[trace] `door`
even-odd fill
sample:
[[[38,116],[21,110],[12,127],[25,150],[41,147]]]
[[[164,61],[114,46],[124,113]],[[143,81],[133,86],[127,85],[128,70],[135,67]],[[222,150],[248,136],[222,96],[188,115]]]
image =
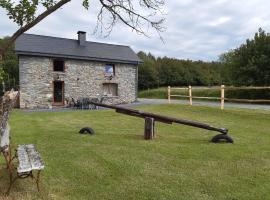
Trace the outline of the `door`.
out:
[[[53,84],[53,104],[56,105],[64,105],[64,82],[62,81],[54,81]]]

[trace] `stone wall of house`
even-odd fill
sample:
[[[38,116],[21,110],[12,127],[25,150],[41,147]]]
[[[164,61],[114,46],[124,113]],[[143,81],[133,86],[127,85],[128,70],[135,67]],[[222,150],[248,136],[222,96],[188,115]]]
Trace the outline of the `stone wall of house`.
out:
[[[20,95],[20,108],[47,108],[52,105],[53,91],[53,81],[64,81],[64,91],[65,99],[69,99],[74,98],[76,101],[78,98],[93,97],[99,97],[103,96],[103,83],[114,83],[118,84],[118,96],[114,97],[106,97],[104,102],[112,104],[127,103],[135,101],[137,97],[137,70],[137,66],[126,64],[115,64],[115,75],[110,81],[105,76],[105,62],[95,62],[76,60],[65,60],[65,72],[57,72],[53,71],[53,59],[49,58],[41,57],[19,56]]]

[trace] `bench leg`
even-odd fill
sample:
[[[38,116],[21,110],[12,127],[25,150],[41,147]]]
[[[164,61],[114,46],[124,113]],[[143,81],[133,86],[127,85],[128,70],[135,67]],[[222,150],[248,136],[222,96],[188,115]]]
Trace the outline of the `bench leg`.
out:
[[[12,155],[11,146],[9,146],[9,161],[10,163],[12,159]]]
[[[9,155],[8,157],[7,153],[3,153],[6,163],[6,168],[9,169],[9,157],[8,159]]]
[[[22,179],[26,178],[30,176],[31,178],[35,180],[37,187],[38,192],[40,192],[39,182],[40,180],[40,175],[41,171],[39,170],[37,173],[36,177],[33,175],[32,171],[28,174],[21,175],[17,175],[12,181],[12,173],[10,173],[10,184],[8,189],[6,193],[8,196],[10,192],[10,191],[12,187],[12,186],[18,178],[22,178]]]
[[[39,186],[40,175],[40,171],[38,171],[37,178],[37,185],[38,193],[40,191]]]
[[[5,157],[6,163],[7,166],[6,166],[10,174],[12,174],[12,169],[13,165],[12,167],[12,161],[11,157],[9,153],[3,153],[4,157]]]
[[[6,193],[8,195],[9,195],[11,188],[14,183],[19,177],[18,176],[16,177],[12,180],[12,175],[11,177],[10,184],[8,189]]]
[[[37,174],[36,181],[38,192],[40,192],[39,182],[40,178],[40,172],[42,171],[38,171]]]
[[[35,184],[36,182],[38,192],[40,192],[39,182],[40,180],[40,175],[41,171],[39,170],[37,173],[36,178],[33,174],[33,172],[31,172],[31,175],[30,175],[33,180],[34,178]]]
[[[9,153],[5,152],[2,152],[3,155],[5,159],[6,163],[6,169],[8,169],[10,157],[9,159]]]

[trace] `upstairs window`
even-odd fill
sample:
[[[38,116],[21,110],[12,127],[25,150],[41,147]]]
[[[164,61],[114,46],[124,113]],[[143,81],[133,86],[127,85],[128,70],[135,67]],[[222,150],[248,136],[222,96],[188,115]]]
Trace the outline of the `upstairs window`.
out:
[[[53,60],[53,70],[59,72],[64,72],[64,66],[65,64],[63,60]]]
[[[114,76],[115,74],[115,66],[111,64],[106,64],[105,67],[105,76]]]

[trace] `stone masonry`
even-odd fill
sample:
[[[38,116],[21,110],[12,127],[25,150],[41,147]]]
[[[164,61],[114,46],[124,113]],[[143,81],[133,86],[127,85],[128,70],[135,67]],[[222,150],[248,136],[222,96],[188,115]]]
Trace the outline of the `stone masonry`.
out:
[[[19,58],[20,94],[20,108],[48,108],[52,105],[53,87],[53,81],[64,81],[64,98],[69,99],[74,98],[76,101],[78,98],[93,97],[103,97],[103,83],[114,83],[118,84],[118,96],[105,98],[105,103],[116,104],[134,102],[137,97],[137,78],[138,70],[136,65],[126,64],[119,64],[115,63],[115,76],[109,81],[105,76],[105,62],[97,62],[77,60],[65,59],[65,72],[57,72],[53,71],[53,59],[44,57],[24,56],[20,55]]]

